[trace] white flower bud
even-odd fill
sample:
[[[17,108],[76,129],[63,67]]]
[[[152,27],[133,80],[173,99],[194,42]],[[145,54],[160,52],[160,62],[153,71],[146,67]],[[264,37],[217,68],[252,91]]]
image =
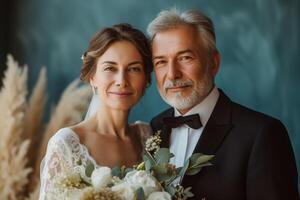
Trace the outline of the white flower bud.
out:
[[[169,193],[165,192],[155,192],[151,193],[147,199],[148,200],[171,200],[171,195]]]
[[[108,167],[99,167],[101,168],[96,168],[93,172],[91,176],[92,185],[97,189],[100,189],[106,186],[107,186],[107,184],[111,182],[112,178],[111,169]]]

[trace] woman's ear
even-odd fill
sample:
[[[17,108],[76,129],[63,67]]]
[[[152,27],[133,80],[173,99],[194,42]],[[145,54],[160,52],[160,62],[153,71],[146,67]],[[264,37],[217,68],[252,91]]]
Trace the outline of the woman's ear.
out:
[[[94,77],[91,77],[89,80],[89,82],[92,87],[94,87]]]

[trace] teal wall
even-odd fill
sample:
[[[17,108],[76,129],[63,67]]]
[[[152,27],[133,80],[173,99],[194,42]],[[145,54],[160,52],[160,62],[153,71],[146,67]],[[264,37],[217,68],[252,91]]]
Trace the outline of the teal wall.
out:
[[[85,0],[22,0],[15,4],[14,11],[14,26],[9,46],[8,52],[12,52],[20,60],[29,65],[31,87],[37,78],[41,65],[47,66],[48,74],[48,91],[51,104],[57,101],[59,95],[68,83],[78,76],[81,64],[81,55],[85,50],[89,40],[93,33],[103,27],[122,22],[127,22],[145,31],[148,23],[153,19],[160,10],[172,7],[176,7],[180,9],[201,9],[211,17],[215,23],[218,46],[222,56],[221,68],[217,78],[217,84],[234,100],[249,107],[281,119],[287,127],[292,141],[297,160],[297,164],[300,170],[300,95],[299,91],[300,81],[299,54],[300,50],[299,35],[299,29],[300,9],[299,0],[226,0],[220,1],[204,0],[176,0]],[[156,114],[166,107],[156,91],[155,83],[154,81],[142,101],[132,112],[130,120],[133,121],[137,119],[148,121]]]

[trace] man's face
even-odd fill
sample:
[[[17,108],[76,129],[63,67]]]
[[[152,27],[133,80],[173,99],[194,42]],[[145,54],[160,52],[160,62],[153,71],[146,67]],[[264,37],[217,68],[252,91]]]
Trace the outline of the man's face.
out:
[[[202,42],[199,38],[196,29],[190,26],[179,26],[179,27],[158,33],[153,40],[152,47],[154,69],[156,77],[158,89],[162,97],[167,103],[176,108],[183,114],[202,101],[210,92],[213,86],[213,81],[218,69],[219,63],[219,55],[215,53],[209,57],[208,53]]]

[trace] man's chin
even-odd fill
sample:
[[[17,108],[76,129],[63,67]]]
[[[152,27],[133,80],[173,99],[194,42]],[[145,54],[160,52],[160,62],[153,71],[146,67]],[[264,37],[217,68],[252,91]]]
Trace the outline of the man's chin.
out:
[[[167,103],[171,106],[177,109],[181,110],[185,110],[193,107],[193,106],[197,103],[189,101],[187,98],[172,97],[174,98],[167,98],[165,99],[166,103]]]

